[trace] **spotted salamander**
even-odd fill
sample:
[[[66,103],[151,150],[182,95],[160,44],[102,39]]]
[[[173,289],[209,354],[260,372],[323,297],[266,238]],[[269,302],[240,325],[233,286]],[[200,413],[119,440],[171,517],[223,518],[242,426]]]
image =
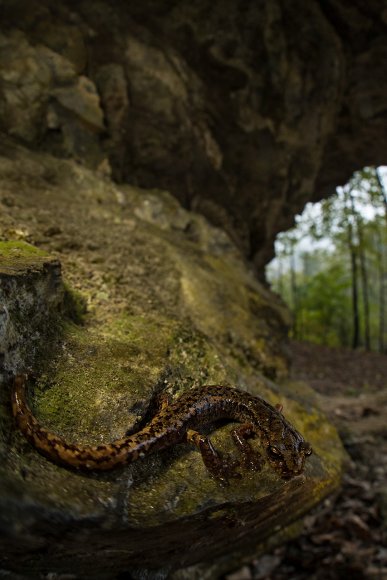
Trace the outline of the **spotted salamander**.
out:
[[[87,471],[104,471],[128,464],[157,451],[182,442],[191,442],[200,450],[205,466],[213,476],[225,481],[234,474],[241,465],[253,470],[259,470],[262,466],[262,456],[249,444],[249,439],[258,436],[265,451],[269,463],[284,480],[303,473],[306,457],[312,453],[312,449],[299,432],[284,418],[280,406],[274,407],[262,398],[228,386],[209,385],[190,389],[173,402],[167,403],[164,399],[153,418],[140,430],[109,443],[97,445],[86,445],[71,443],[43,427],[34,416],[28,405],[26,395],[27,375],[18,375],[13,379],[12,398],[12,409],[17,425],[28,441],[43,455],[54,462],[72,468]],[[201,427],[219,419],[227,419],[241,424],[232,431],[233,442],[241,452],[241,461],[232,460],[217,451],[208,438],[196,430]]]

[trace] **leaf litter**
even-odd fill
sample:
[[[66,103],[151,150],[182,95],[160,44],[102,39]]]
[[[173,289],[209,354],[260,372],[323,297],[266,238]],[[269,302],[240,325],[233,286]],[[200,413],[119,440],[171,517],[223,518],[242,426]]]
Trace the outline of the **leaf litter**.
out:
[[[349,457],[343,477],[342,487],[335,495],[328,498],[312,513],[305,517],[303,531],[299,537],[254,560],[239,570],[225,576],[223,580],[340,580],[348,578],[352,580],[387,580],[387,355],[340,348],[333,348],[294,341],[290,344],[292,363],[291,377],[295,380],[303,380],[315,389],[318,394],[321,406],[338,430]]]

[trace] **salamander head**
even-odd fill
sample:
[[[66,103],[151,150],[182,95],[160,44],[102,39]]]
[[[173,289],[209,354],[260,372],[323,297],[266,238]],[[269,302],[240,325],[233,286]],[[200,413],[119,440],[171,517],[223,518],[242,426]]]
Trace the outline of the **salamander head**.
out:
[[[268,459],[272,467],[278,471],[284,479],[289,479],[302,473],[304,468],[306,458],[312,454],[312,448],[310,444],[304,440],[301,434],[288,423],[284,421],[278,421],[278,429],[274,429],[266,441],[266,450]]]

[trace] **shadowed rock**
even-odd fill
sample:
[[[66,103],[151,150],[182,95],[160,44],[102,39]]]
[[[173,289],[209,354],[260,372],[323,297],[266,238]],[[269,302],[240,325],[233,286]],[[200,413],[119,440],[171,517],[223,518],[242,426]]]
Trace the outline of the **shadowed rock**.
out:
[[[249,2],[245,0],[156,1],[144,0],[140,3],[102,0],[96,4],[62,1],[57,11],[49,0],[6,0],[2,2],[2,35],[0,41],[0,108],[2,129],[32,145],[78,160],[120,180],[144,187],[163,188],[173,193],[183,205],[201,212],[216,225],[223,227],[248,259],[253,261],[257,275],[263,278],[263,267],[272,257],[275,234],[288,228],[307,201],[315,201],[334,192],[337,185],[344,184],[354,171],[368,165],[386,164],[387,136],[387,77],[382,74],[387,55],[387,14],[384,0],[359,1],[331,0]]]

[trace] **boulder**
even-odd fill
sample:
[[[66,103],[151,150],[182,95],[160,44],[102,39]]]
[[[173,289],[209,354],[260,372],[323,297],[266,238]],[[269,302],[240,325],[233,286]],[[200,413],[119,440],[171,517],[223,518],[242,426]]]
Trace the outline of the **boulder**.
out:
[[[318,408],[314,395],[303,383],[292,383],[288,377],[288,361],[283,346],[287,320],[285,308],[255,277],[240,252],[224,231],[209,224],[203,216],[185,210],[165,191],[120,186],[71,161],[29,151],[9,140],[2,140],[0,163],[0,284],[1,408],[0,453],[0,571],[33,578],[49,573],[101,579],[127,577],[179,578],[183,570],[186,577],[213,578],[296,533],[301,517],[339,485],[343,452],[337,433]],[[147,413],[155,393],[165,392],[173,399],[195,385],[228,384],[283,405],[285,415],[313,446],[314,453],[307,461],[304,473],[286,482],[265,463],[261,471],[252,473],[241,468],[241,478],[223,486],[209,475],[197,450],[187,444],[175,445],[113,472],[84,474],[58,466],[35,451],[17,429],[10,409],[10,377],[27,369],[33,376],[29,400],[39,422],[70,441],[97,444],[123,436],[128,429],[136,430]],[[237,455],[230,436],[231,424],[211,425],[210,438],[220,451]]]

